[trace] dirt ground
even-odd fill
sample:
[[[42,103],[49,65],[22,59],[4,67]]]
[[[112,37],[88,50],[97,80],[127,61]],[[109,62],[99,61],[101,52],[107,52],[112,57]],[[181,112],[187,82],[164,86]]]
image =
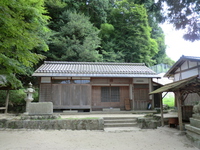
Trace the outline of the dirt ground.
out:
[[[173,128],[165,127],[161,127],[154,130],[151,129],[126,131],[86,131],[56,130],[10,130],[8,129],[4,130],[0,130],[0,149],[3,150],[60,150],[64,149],[71,150],[124,150],[122,149],[131,150],[199,150],[193,146],[188,140],[185,135],[180,135],[178,130]]]
[[[166,127],[160,127],[157,129],[142,129],[136,128],[110,129],[105,129],[105,131],[87,131],[83,130],[79,131],[65,130],[32,130],[22,129],[18,130],[8,129],[0,129],[0,150],[66,150],[64,149],[71,150],[129,150],[198,150],[197,148],[193,147],[191,143],[178,129]],[[112,116],[119,117],[124,116],[122,117],[134,116],[130,114],[112,115],[105,114],[101,115],[94,114],[96,115],[62,115],[62,118],[74,118],[97,117],[108,117]],[[11,115],[0,114],[0,119],[10,119],[10,120],[20,118],[15,116]],[[134,115],[135,117],[139,117],[144,115]]]

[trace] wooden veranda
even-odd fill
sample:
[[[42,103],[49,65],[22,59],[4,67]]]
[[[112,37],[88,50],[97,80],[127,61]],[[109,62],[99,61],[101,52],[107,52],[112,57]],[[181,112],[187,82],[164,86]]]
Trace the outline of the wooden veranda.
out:
[[[180,129],[182,132],[183,128],[182,113],[182,108],[181,108],[184,102],[184,101],[187,97],[189,93],[197,93],[200,97],[200,80],[199,76],[195,76],[181,80],[168,84],[164,85],[164,86],[148,94],[155,94],[159,93],[162,98],[163,98],[162,95],[163,92],[174,92],[175,96],[175,100],[177,105],[178,113],[178,117]],[[161,98],[161,115],[162,125],[164,125],[163,113],[163,109],[162,100]]]

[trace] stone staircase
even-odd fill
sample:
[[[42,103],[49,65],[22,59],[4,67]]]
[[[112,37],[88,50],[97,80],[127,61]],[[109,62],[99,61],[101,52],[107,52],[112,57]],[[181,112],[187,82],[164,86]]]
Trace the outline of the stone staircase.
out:
[[[138,126],[137,122],[137,118],[131,117],[106,117],[102,118],[104,119],[104,128],[113,128],[118,127],[116,128],[127,127],[136,127]]]

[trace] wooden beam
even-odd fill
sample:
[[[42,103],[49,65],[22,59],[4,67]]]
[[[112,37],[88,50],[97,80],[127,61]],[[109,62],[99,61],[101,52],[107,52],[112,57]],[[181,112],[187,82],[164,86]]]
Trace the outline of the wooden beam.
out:
[[[185,100],[188,96],[189,93],[183,94],[185,93],[181,94],[183,99],[181,100],[185,101]],[[184,96],[185,96],[185,97],[184,98]]]
[[[180,91],[176,92],[176,99],[178,111],[178,117],[180,130],[183,131],[183,127],[182,116],[182,110],[181,105],[182,107],[181,96]]]
[[[6,98],[5,109],[5,113],[7,113],[8,109],[9,97],[9,90],[7,90]]]
[[[164,127],[164,123],[163,110],[163,106],[162,97],[162,93],[158,94],[160,95],[160,101],[161,115],[161,123],[162,127]]]
[[[164,96],[163,95],[162,100],[168,93],[167,91]]]

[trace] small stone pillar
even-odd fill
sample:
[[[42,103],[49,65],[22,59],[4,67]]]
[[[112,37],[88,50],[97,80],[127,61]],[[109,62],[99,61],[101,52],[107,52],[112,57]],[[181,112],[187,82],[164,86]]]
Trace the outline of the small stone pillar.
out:
[[[194,105],[193,110],[194,114],[193,114],[191,119],[190,117],[190,125],[186,125],[185,128],[187,129],[186,134],[187,132],[186,136],[191,140],[194,145],[195,146],[200,149],[200,102],[196,105]]]
[[[30,81],[29,86],[26,90],[23,91],[26,93],[27,93],[27,97],[25,98],[26,104],[26,113],[30,112],[29,111],[29,103],[30,105],[31,101],[35,100],[33,98],[33,93],[35,93],[35,91],[32,87],[32,83]]]

